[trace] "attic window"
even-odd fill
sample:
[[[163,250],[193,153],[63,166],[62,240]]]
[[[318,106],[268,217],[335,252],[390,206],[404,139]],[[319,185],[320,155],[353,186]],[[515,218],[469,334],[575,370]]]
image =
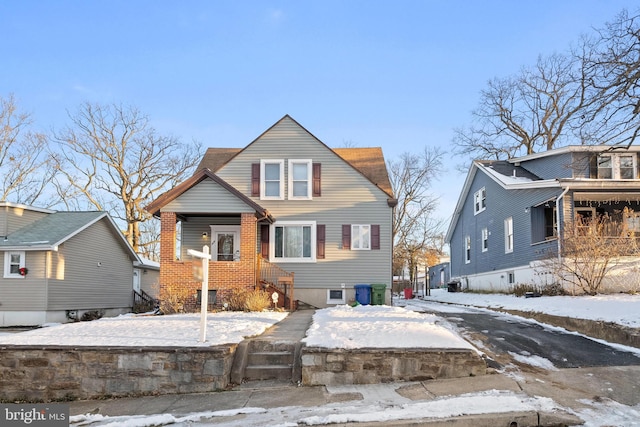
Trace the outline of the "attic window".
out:
[[[486,208],[486,189],[487,188],[483,187],[475,193],[474,194],[474,215],[479,213],[485,210]]]

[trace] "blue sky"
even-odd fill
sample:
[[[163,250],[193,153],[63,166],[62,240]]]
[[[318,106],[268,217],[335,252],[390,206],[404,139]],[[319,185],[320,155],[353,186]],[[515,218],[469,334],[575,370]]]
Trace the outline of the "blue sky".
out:
[[[449,149],[454,128],[468,124],[480,93],[490,78],[507,76],[536,61],[537,56],[565,50],[583,34],[613,18],[621,9],[638,10],[633,0],[439,1],[335,1],[331,0],[311,1],[136,1],[63,1],[5,0],[0,5],[0,95],[14,94],[21,108],[30,112],[39,129],[61,128],[68,123],[67,111],[74,112],[82,102],[133,104],[149,116],[156,130],[181,138],[185,142],[200,140],[205,146],[243,147],[287,113],[329,146],[381,146],[388,161],[397,158],[402,152],[421,152],[426,145]],[[464,179],[454,168],[459,160],[447,161],[448,170],[434,188],[441,197],[439,217],[450,218]]]

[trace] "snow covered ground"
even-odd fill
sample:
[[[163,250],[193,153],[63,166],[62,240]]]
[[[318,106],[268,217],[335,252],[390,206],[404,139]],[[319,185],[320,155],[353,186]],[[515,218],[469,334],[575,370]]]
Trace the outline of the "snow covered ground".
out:
[[[403,346],[403,334],[411,333],[411,347],[418,341],[428,348],[431,342],[453,346],[474,347],[465,341],[441,318],[421,311],[463,311],[465,306],[515,309],[609,321],[632,327],[640,327],[640,297],[629,295],[586,297],[563,297],[517,298],[512,296],[457,293],[435,290],[426,301],[398,299],[397,303],[406,307],[339,307],[317,311],[306,339],[307,344],[336,348]],[[243,418],[223,425],[236,426],[298,426],[334,423],[413,419],[429,414],[441,418],[458,416],[462,407],[469,414],[488,414],[502,412],[505,408],[525,410],[553,410],[559,406],[550,399],[501,390],[488,391],[415,402],[398,396],[377,402],[368,399],[324,405],[319,407],[246,408],[240,407],[235,410],[197,413],[180,416],[169,414],[112,417],[90,414],[71,417],[71,425],[138,427],[155,426],[222,425],[214,418],[245,413]],[[206,343],[199,343],[199,315],[149,316],[123,316],[95,321],[52,326],[25,332],[0,335],[0,344],[13,344],[128,345],[212,345],[240,341],[245,337],[256,335],[285,317],[287,313],[239,313],[221,312],[208,315]],[[585,420],[585,427],[610,426],[640,426],[640,407],[629,407],[612,401],[584,402],[587,408],[576,414]],[[356,386],[362,395],[391,390],[389,385]]]

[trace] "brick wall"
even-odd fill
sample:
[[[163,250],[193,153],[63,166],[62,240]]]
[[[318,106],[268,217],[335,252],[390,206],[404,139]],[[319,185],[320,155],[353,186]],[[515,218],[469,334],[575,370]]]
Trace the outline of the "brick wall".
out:
[[[251,290],[255,287],[256,276],[256,218],[254,213],[241,213],[240,243],[240,260],[232,262],[209,262],[209,290],[217,290],[216,305],[221,306],[232,294],[241,290]],[[185,307],[186,311],[195,311],[199,309],[195,295],[202,287],[201,283],[193,280],[193,261],[175,261],[176,241],[176,212],[161,212],[160,260],[160,300],[167,300],[173,295],[183,295],[187,297]]]

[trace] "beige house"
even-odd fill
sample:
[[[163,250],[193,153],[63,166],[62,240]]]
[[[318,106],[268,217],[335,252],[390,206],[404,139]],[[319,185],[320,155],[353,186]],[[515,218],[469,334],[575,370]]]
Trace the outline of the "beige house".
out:
[[[299,302],[318,307],[349,303],[355,299],[355,285],[374,285],[384,293],[383,299],[389,302],[392,279],[392,213],[395,202],[381,148],[353,148],[331,149],[287,115],[244,148],[209,148],[194,176],[152,202],[146,209],[161,220],[160,299],[183,292],[195,307],[199,284],[192,276],[193,260],[188,254],[189,249],[201,251],[208,246],[213,257],[209,265],[209,293],[215,292],[219,306],[235,291],[257,287],[279,294],[278,304],[292,310]]]
[[[134,262],[140,264],[140,260],[109,215],[105,212],[63,212],[4,202],[0,202],[0,310],[0,326],[25,326],[40,325],[50,322],[64,322],[81,318],[85,312],[96,310],[107,316],[130,312],[133,301]]]

